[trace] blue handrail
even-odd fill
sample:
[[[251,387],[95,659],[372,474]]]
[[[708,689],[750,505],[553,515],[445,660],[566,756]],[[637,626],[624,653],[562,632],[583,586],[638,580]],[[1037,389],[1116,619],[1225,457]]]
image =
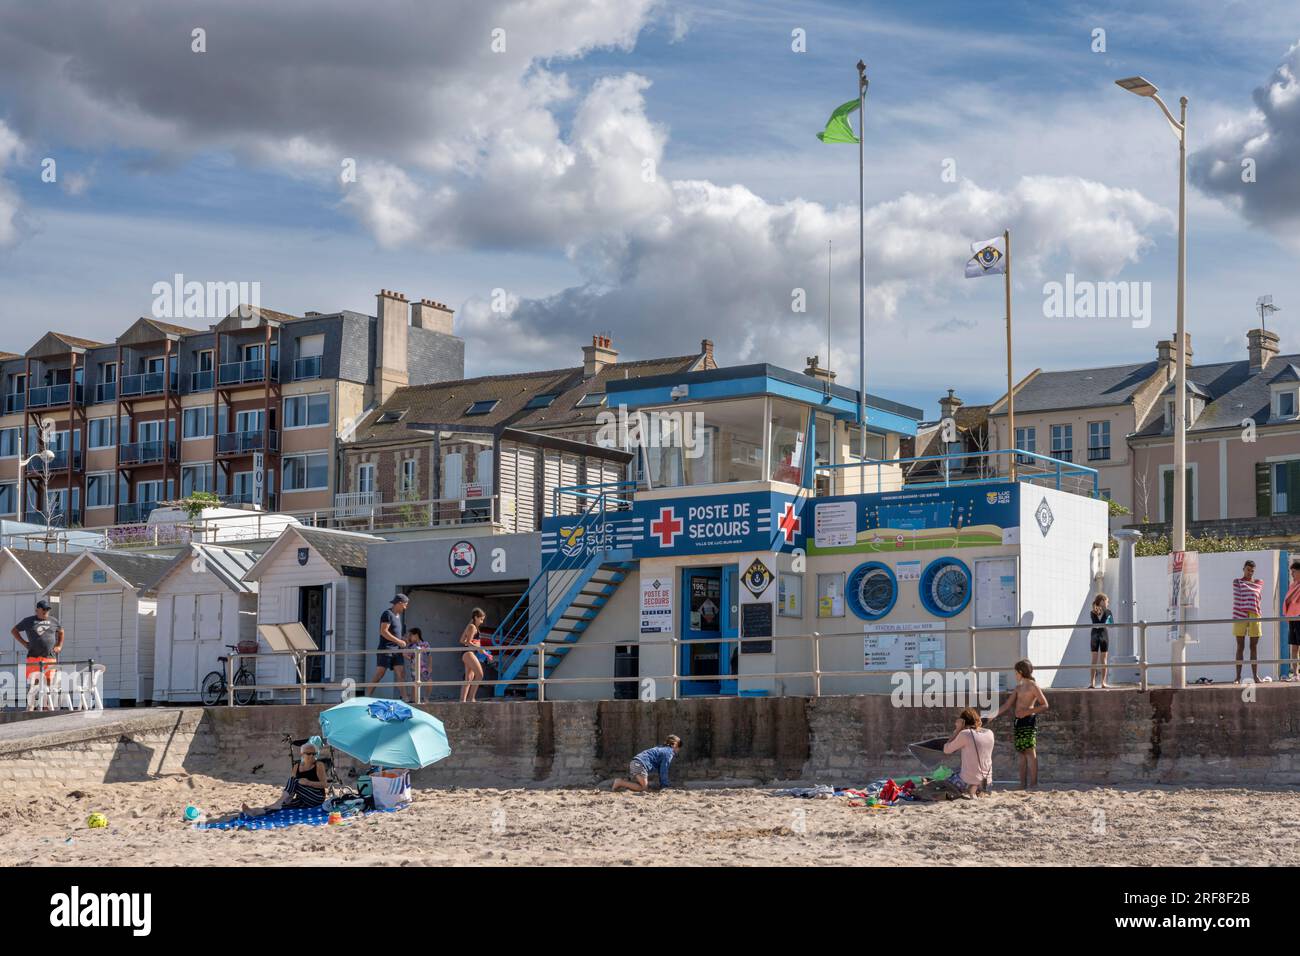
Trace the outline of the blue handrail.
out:
[[[1092,497],[1099,497],[1099,471],[1094,468],[1020,449],[1000,449],[991,451],[963,452],[895,459],[869,460],[832,464],[817,464],[817,471],[849,470],[875,466],[877,473],[877,488],[882,480],[882,466],[905,466],[912,463],[929,462],[948,462],[973,458],[983,458],[1001,455],[1014,455],[1021,459],[1033,459],[1035,464],[1042,463],[1050,470],[1018,473],[1017,480],[1028,481],[1037,478],[1054,477],[1056,490],[1061,490],[1063,478],[1069,476],[1090,477],[1092,482]],[[978,478],[952,478],[946,468],[943,481],[905,484],[909,488],[948,487],[957,484],[976,484],[1010,480],[1009,474],[983,476]]]

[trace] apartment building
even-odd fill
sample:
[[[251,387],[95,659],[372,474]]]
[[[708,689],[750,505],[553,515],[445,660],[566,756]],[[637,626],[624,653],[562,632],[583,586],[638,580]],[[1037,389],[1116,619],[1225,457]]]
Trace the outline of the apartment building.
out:
[[[55,332],[47,333],[24,354],[0,354],[0,515],[68,527],[96,527],[144,521],[158,504],[199,491],[214,492],[229,502],[293,512],[332,506],[338,442],[368,410],[382,403],[400,386],[463,378],[465,343],[452,332],[453,310],[429,299],[409,303],[402,293],[380,290],[374,316],[348,311],[292,315],[261,308],[240,308],[204,331],[152,318],[140,318],[112,342],[99,342]]]
[[[1187,513],[1190,533],[1242,535],[1261,538],[1271,544],[1294,547],[1300,540],[1300,354],[1281,355],[1280,338],[1274,331],[1258,328],[1248,330],[1246,355],[1240,360],[1188,368],[1187,427]],[[1129,441],[1134,452],[1135,520],[1163,527],[1172,520],[1173,480],[1173,388],[1169,385]]]
[[[1007,406],[1005,394],[990,407],[988,417],[989,440],[994,448],[1014,448],[1097,469],[1100,495],[1135,510],[1133,456],[1127,439],[1147,422],[1173,378],[1177,358],[1173,337],[1157,343],[1155,360],[1111,366],[1051,371],[1035,370],[1016,386],[1014,446],[1007,431]],[[1017,457],[1022,474],[1031,474],[1046,467],[1029,456]],[[1190,334],[1185,341],[1189,364],[1192,357]],[[1112,523],[1118,525],[1129,519],[1116,518]]]

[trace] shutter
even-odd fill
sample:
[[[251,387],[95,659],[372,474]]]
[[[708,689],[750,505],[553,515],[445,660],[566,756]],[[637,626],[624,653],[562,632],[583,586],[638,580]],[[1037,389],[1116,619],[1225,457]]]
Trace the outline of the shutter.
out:
[[[536,448],[520,445],[517,449],[516,528],[525,532],[531,532],[538,529],[536,491],[537,463],[538,452]]]
[[[493,462],[494,454],[493,450],[489,449],[478,453],[476,461],[476,481],[481,487],[485,496],[492,494],[493,476]]]
[[[444,456],[441,498],[448,499],[457,499],[461,497],[463,492],[464,472],[463,455],[459,453],[449,453]]]
[[[560,482],[562,486],[567,487],[577,486],[580,482],[579,472],[581,460],[578,456],[564,455],[561,458]],[[588,503],[572,494],[566,494],[561,497],[561,514],[577,514],[584,510]]]
[[[500,511],[501,520],[507,531],[515,533],[518,529],[515,515],[508,506],[510,500],[516,500],[518,495],[517,476],[517,445],[512,442],[502,442],[500,446],[500,474],[499,479]]]
[[[544,455],[544,469],[542,489],[543,497],[542,505],[544,516],[551,516],[556,515],[554,490],[562,484],[560,457],[559,453],[547,451]]]
[[[1287,501],[1286,514],[1291,515],[1300,514],[1300,461],[1289,461],[1283,467],[1288,477],[1287,484]]]
[[[1272,513],[1272,495],[1270,469],[1270,464],[1265,462],[1256,462],[1255,467],[1255,489],[1256,511],[1257,517],[1269,517]]]

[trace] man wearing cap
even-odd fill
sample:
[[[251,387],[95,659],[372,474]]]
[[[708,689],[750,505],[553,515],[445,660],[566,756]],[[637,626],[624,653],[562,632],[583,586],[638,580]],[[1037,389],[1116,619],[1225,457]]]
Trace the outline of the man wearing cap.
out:
[[[11,630],[12,635],[26,650],[26,680],[30,684],[33,675],[39,673],[43,680],[47,680],[57,665],[57,655],[61,652],[64,638],[64,631],[57,620],[49,614],[52,605],[42,598],[35,605],[35,613],[19,621]]]
[[[405,639],[404,615],[409,605],[409,598],[404,594],[398,593],[391,600],[390,607],[381,614],[379,625],[379,654],[377,660],[377,667],[370,683],[372,694],[382,680],[387,670],[392,668],[399,683],[405,682],[405,661],[401,650],[407,646]],[[398,687],[399,695],[403,700],[407,699],[407,688]]]

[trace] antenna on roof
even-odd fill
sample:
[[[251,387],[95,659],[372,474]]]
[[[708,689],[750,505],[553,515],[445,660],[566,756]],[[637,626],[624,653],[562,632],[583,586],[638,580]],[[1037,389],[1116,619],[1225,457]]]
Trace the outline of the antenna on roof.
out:
[[[1273,304],[1273,295],[1262,295],[1257,299],[1256,308],[1260,315],[1261,323],[1261,331],[1265,330],[1265,321],[1268,315],[1281,310],[1281,309]]]

